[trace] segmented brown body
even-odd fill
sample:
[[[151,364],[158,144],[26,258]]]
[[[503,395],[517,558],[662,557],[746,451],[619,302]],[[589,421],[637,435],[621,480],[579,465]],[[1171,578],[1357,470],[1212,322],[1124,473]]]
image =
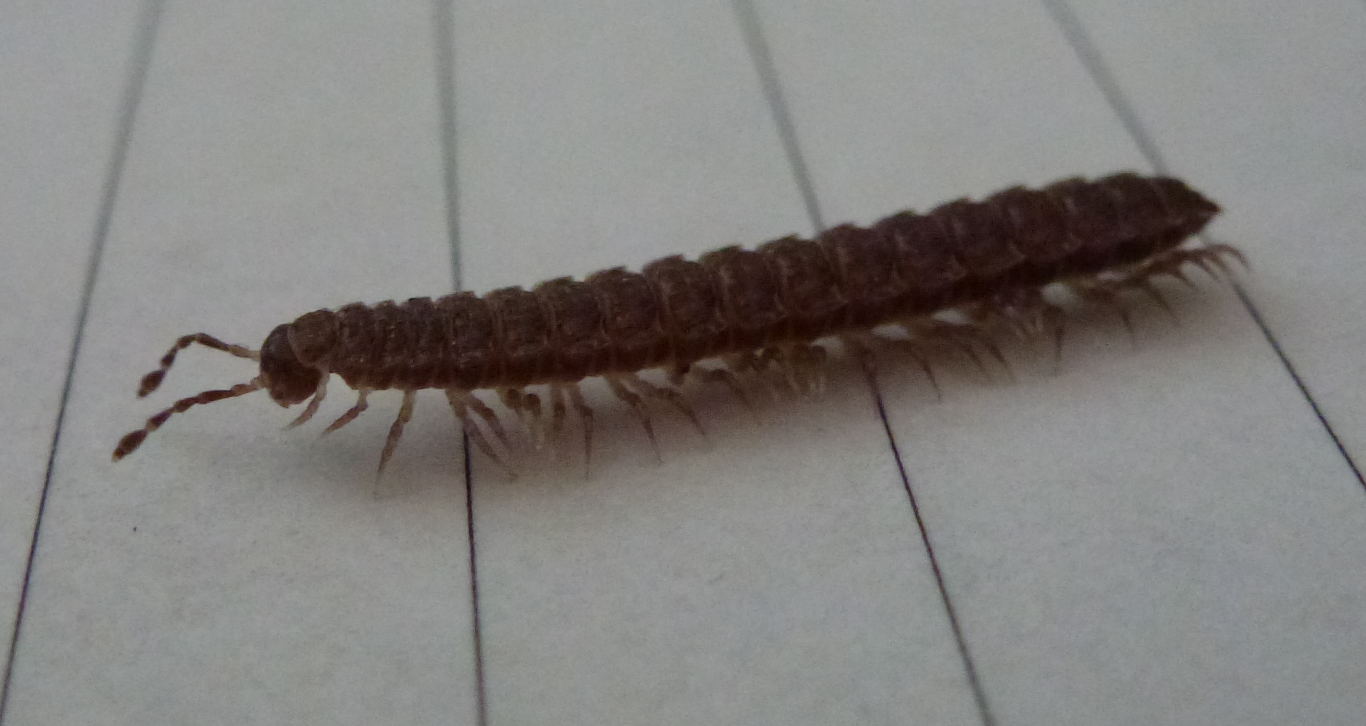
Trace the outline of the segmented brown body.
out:
[[[1182,278],[1183,263],[1224,266],[1220,254],[1243,258],[1231,246],[1179,249],[1219,211],[1218,206],[1177,179],[1122,173],[1092,181],[1071,178],[1040,189],[1009,188],[980,201],[956,200],[924,214],[900,212],[866,227],[840,225],[811,240],[787,237],[749,249],[726,246],[692,261],[676,255],[650,262],[639,273],[613,267],[579,281],[559,277],[526,290],[512,286],[480,296],[468,293],[311,312],[273,330],[260,351],[230,345],[202,333],[181,338],[143,383],[141,395],[155,389],[179,350],[195,342],[261,361],[261,374],[248,383],[183,399],[122,440],[114,455],[118,460],[173,414],[194,405],[263,389],[284,406],[313,397],[297,424],[316,412],[332,372],[360,393],[358,403],[328,429],[340,427],[364,409],[368,391],[393,388],[405,391],[404,403],[380,461],[387,460],[413,407],[413,390],[443,388],[469,435],[491,457],[494,449],[469,414],[477,414],[500,440],[506,435],[495,414],[469,392],[494,388],[517,414],[541,421],[540,400],[523,387],[549,383],[556,431],[563,422],[566,396],[585,420],[585,449],[590,449],[591,414],[574,384],[587,376],[605,376],[615,393],[632,407],[654,441],[641,396],[666,400],[698,421],[676,391],[650,384],[634,374],[646,368],[671,370],[675,382],[698,360],[720,357],[733,369],[706,372],[739,390],[734,373],[759,372],[769,363],[785,366],[795,386],[800,368],[820,362],[824,353],[809,343],[833,335],[864,356],[872,327],[896,322],[917,336],[981,332],[1002,321],[1018,331],[1053,328],[1061,345],[1062,312],[1039,293],[1048,284],[1064,282],[1085,298],[1112,303],[1125,289],[1140,289],[1166,304],[1148,280],[1163,273]],[[970,324],[948,326],[929,317],[949,309],[966,311]]]
[[[330,369],[355,388],[515,388],[536,383],[576,381],[587,376],[680,365],[728,353],[761,349],[789,340],[809,340],[928,313],[988,297],[1010,287],[1034,287],[1139,262],[1173,247],[1200,230],[1219,208],[1178,180],[1121,174],[1094,181],[1066,180],[1040,190],[1010,188],[981,201],[954,201],[923,215],[903,211],[866,228],[844,225],[828,230],[815,241],[788,237],[748,250],[733,246],[706,253],[694,262],[675,255],[648,263],[639,274],[618,268],[596,272],[582,282],[560,277],[527,290],[515,287],[496,290],[481,298],[469,293],[375,305],[351,304],[338,310],[313,312],[294,322],[301,329],[335,329],[336,345],[330,356]]]

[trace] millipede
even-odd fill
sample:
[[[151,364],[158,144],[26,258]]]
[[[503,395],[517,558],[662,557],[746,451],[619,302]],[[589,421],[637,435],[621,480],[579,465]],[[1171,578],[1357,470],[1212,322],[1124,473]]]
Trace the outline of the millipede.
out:
[[[928,353],[948,345],[976,357],[980,349],[1005,362],[993,340],[1002,330],[1022,338],[1047,336],[1060,356],[1066,316],[1063,308],[1043,294],[1057,286],[1079,300],[1111,306],[1131,326],[1122,297],[1137,291],[1172,311],[1152,280],[1165,275],[1190,284],[1183,268],[1192,264],[1214,277],[1230,273],[1227,258],[1248,265],[1243,253],[1226,244],[1187,245],[1221,209],[1179,179],[1124,172],[1093,180],[1070,178],[1036,189],[1014,186],[977,201],[957,199],[923,214],[902,211],[866,227],[840,224],[809,240],[790,235],[749,249],[728,245],[692,260],[673,255],[648,263],[637,273],[616,266],[578,280],[562,276],[525,289],[511,286],[478,296],[469,292],[318,310],[273,328],[258,350],[229,343],[202,332],[181,336],[140,384],[139,398],[157,389],[180,351],[195,343],[259,362],[259,373],[250,381],[180,399],[117,442],[115,462],[134,451],[173,415],[197,406],[262,390],[283,407],[309,401],[290,427],[307,422],[319,409],[333,373],[357,393],[355,403],[324,430],[335,431],[365,411],[370,392],[397,388],[404,396],[379,458],[378,475],[390,460],[422,388],[442,389],[468,440],[511,475],[515,470],[499,451],[510,451],[507,426],[477,392],[490,389],[538,441],[559,441],[570,407],[582,422],[585,473],[592,453],[593,414],[579,386],[585,378],[601,377],[638,420],[659,455],[647,400],[673,406],[701,430],[699,417],[679,390],[686,379],[723,384],[748,404],[744,384],[758,376],[806,392],[823,386],[827,338],[864,363],[884,348],[895,348],[919,365],[934,383]],[[668,384],[648,381],[641,372],[661,369]]]

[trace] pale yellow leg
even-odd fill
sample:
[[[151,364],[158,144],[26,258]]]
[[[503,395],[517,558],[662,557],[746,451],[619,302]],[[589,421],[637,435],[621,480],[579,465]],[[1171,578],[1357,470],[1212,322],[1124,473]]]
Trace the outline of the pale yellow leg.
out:
[[[623,381],[642,395],[662,400],[667,402],[685,415],[702,436],[707,436],[694,410],[678,390],[671,388],[658,386],[645,380],[635,373],[620,375]]]
[[[323,372],[314,395],[311,399],[302,413],[284,428],[291,429],[300,425],[308,421],[317,411],[326,394],[327,386],[330,376],[327,372]]]
[[[552,383],[550,389],[550,402],[551,412],[550,437],[553,455],[556,459],[560,458],[562,449],[561,440],[567,412],[565,387],[563,383]]]
[[[389,431],[376,473],[376,481],[378,481],[386,465],[396,448],[405,426],[411,418],[415,402],[416,391],[406,390],[403,394],[403,400],[398,414]]]
[[[487,409],[493,419],[485,418],[486,421],[498,421],[491,410],[476,397],[467,391],[456,389],[447,389],[445,392],[451,407],[461,424],[463,431],[476,446],[511,478],[516,478],[516,473],[498,454],[490,442],[469,415],[469,409],[473,409],[478,413],[480,408]]]
[[[369,389],[358,389],[358,396],[357,403],[340,416],[323,431],[322,436],[330,433],[346,425],[355,419],[368,408],[367,401]]]
[[[653,426],[648,410],[640,396],[628,389],[619,376],[615,375],[610,375],[605,377],[610,388],[615,395],[630,406],[646,433],[657,461],[662,462],[662,460]]]
[[[571,404],[579,414],[583,428],[584,438],[584,467],[585,479],[590,475],[591,449],[594,419],[592,410],[586,403],[578,383],[568,384],[567,389]]]

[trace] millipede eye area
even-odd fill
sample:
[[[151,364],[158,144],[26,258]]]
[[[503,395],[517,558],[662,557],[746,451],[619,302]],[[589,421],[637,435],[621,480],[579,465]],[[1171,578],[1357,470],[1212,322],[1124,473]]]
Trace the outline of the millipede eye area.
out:
[[[261,378],[271,398],[282,406],[287,406],[304,401],[314,393],[322,374],[318,370],[305,366],[299,361],[289,340],[290,324],[281,324],[273,330],[262,345],[261,354]]]

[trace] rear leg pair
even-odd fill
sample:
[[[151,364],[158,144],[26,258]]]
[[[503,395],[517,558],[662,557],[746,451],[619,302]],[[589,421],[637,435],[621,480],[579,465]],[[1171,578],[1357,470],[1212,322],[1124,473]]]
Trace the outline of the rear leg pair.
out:
[[[1219,280],[1221,272],[1230,279],[1234,274],[1227,260],[1232,259],[1236,261],[1246,270],[1250,270],[1250,265],[1245,255],[1235,247],[1222,243],[1214,243],[1202,247],[1173,249],[1154,258],[1143,264],[1135,274],[1141,274],[1149,277],[1164,274],[1172,276],[1190,285],[1180,268],[1186,264],[1194,264],[1215,280]]]
[[[1154,257],[1121,274],[1101,277],[1086,278],[1069,282],[1069,287],[1083,299],[1101,303],[1115,310],[1132,339],[1134,334],[1132,320],[1127,309],[1120,298],[1127,291],[1134,290],[1144,293],[1166,311],[1175,323],[1180,324],[1174,309],[1153,283],[1154,278],[1170,276],[1194,288],[1194,284],[1185,274],[1184,267],[1189,264],[1197,266],[1216,281],[1221,279],[1220,273],[1231,279],[1234,273],[1228,263],[1229,258],[1237,261],[1246,269],[1250,269],[1246,258],[1242,252],[1230,245],[1219,243],[1196,248],[1179,248],[1170,250]]]
[[[1121,297],[1131,290],[1143,293],[1165,310],[1175,323],[1179,323],[1175,310],[1153,283],[1154,278],[1165,275],[1174,277],[1189,285],[1193,285],[1184,272],[1185,265],[1193,264],[1217,280],[1223,275],[1231,277],[1232,271],[1227,261],[1229,257],[1247,267],[1246,258],[1238,249],[1225,244],[1214,244],[1203,247],[1174,249],[1158,255],[1125,271],[1069,281],[1068,286],[1083,299],[1105,305],[1115,311],[1132,339],[1134,334],[1133,320]],[[1046,300],[1041,288],[1017,288],[999,293],[990,299],[963,310],[983,331],[1002,327],[1022,341],[1049,334],[1053,340],[1055,370],[1060,366],[1066,316],[1061,308]]]

